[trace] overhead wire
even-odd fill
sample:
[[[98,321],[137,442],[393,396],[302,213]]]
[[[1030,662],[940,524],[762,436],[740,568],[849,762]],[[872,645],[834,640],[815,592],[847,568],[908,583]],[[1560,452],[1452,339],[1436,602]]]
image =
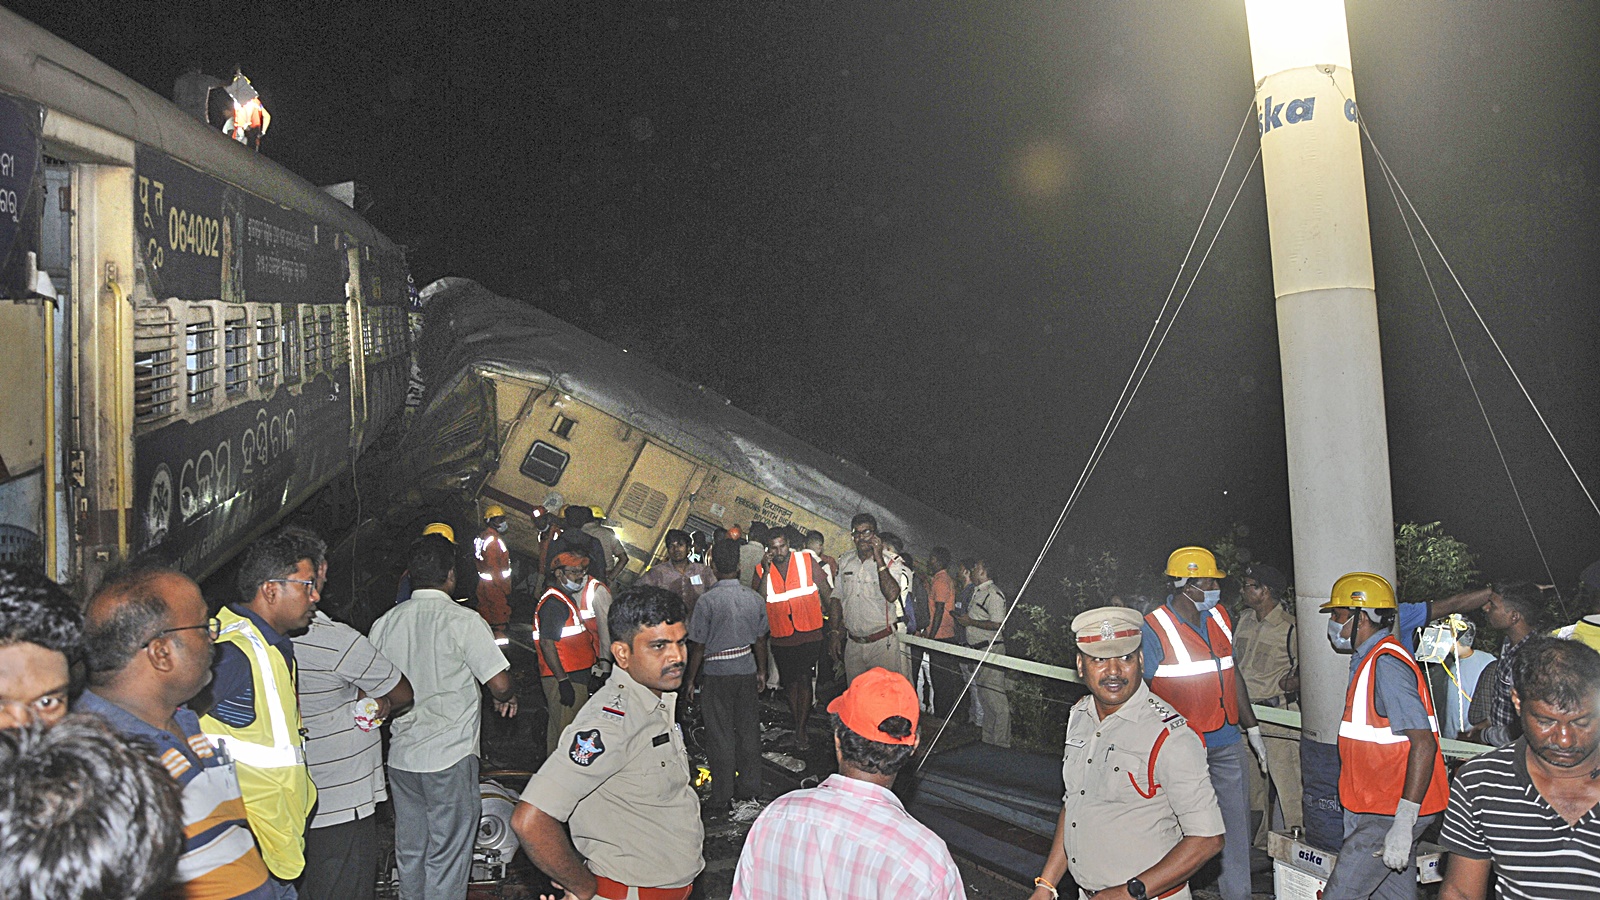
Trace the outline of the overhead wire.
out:
[[[1255,101],[1253,96],[1246,107],[1244,118],[1169,290],[1096,443],[1029,571],[983,651],[983,656],[977,660],[951,708],[955,708],[970,692],[979,672],[990,656],[1007,623],[1029,588],[1129,409],[1192,291],[1205,264],[1260,157],[1259,145],[1233,194],[1175,306],[1173,301],[1220,194],[1246,130],[1252,121]],[[923,761],[930,756],[949,724],[947,718],[929,744]]]
[[[1600,515],[1600,508],[1577,472],[1566,452],[1465,288],[1396,174],[1383,155],[1358,107],[1355,121],[1378,163],[1387,187],[1394,201],[1440,317],[1484,423],[1534,547],[1565,616],[1569,615],[1562,594],[1480,391],[1466,360],[1457,335],[1444,306],[1412,225],[1412,218],[1427,237],[1434,251],[1497,352],[1581,489]],[[1330,80],[1343,97],[1343,91],[1330,75]]]

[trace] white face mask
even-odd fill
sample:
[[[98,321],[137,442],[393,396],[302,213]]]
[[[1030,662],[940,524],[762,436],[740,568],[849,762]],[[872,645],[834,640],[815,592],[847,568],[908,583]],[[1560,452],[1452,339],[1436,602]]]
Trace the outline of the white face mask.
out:
[[[1336,651],[1353,651],[1353,639],[1344,635],[1345,626],[1353,623],[1353,618],[1345,623],[1340,623],[1330,619],[1328,630],[1329,641]]]
[[[566,589],[569,593],[577,593],[583,586],[583,582],[564,581],[563,584]]]
[[[508,533],[509,523],[503,520],[494,524],[493,527],[496,532],[500,534]]]
[[[1220,589],[1202,591],[1203,597],[1202,601],[1195,601],[1196,608],[1201,612],[1206,612],[1219,605],[1221,593]]]

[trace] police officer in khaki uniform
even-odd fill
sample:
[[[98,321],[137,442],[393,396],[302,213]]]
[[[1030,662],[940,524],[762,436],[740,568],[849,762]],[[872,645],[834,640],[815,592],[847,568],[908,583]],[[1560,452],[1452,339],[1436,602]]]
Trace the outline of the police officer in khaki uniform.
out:
[[[622,592],[614,601],[607,615],[615,665],[610,683],[593,695],[562,734],[556,749],[529,782],[513,814],[512,825],[533,862],[575,900],[685,900],[703,866],[700,803],[688,779],[688,757],[674,712],[687,661],[686,608],[677,595],[657,587],[639,585]],[[570,841],[561,823],[570,827]]]
[[[1082,896],[1100,900],[1189,899],[1188,877],[1223,848],[1224,823],[1208,775],[1206,752],[1199,737],[1180,716],[1149,691],[1142,679],[1141,618],[1136,611],[1106,606],[1079,614],[1071,623],[1078,644],[1077,671],[1092,694],[1075,704],[1069,714],[1064,757],[1065,802],[1042,874],[1030,900],[1058,900],[1060,884],[1069,871]]]

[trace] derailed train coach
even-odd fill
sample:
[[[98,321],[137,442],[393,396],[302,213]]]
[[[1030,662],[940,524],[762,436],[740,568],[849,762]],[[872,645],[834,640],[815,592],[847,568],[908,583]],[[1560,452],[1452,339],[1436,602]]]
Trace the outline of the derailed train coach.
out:
[[[503,298],[468,280],[451,278],[432,283],[421,291],[425,319],[417,352],[427,385],[420,409],[408,432],[407,488],[415,502],[462,490],[476,497],[478,514],[491,503],[507,509],[510,526],[506,539],[512,550],[533,557],[538,550],[530,516],[536,506],[554,510],[570,503],[599,507],[630,553],[628,581],[663,554],[665,532],[674,527],[710,534],[715,528],[758,521],[823,532],[828,551],[839,556],[854,548],[848,536],[851,517],[860,512],[874,513],[882,530],[900,534],[919,559],[933,546],[948,545],[959,555],[982,555],[998,566],[1008,566],[1016,554],[988,534],[914,500],[848,461],[828,454],[768,424],[700,385],[689,384],[630,354],[526,303]]]
[[[93,582],[95,571],[147,550],[202,578],[341,472],[404,400],[409,361],[407,274],[402,251],[347,206],[76,48],[6,10],[0,13],[0,558],[33,560],[63,583]]]

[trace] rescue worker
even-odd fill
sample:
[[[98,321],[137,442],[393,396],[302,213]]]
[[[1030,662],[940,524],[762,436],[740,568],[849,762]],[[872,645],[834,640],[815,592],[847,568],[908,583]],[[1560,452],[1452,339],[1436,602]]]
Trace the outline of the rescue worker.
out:
[[[1067,873],[1087,893],[1112,900],[1191,897],[1186,880],[1224,847],[1224,821],[1209,778],[1206,749],[1184,717],[1152,694],[1141,679],[1141,620],[1137,611],[1119,607],[1104,607],[1079,613],[1071,623],[1078,650],[1076,665],[1081,681],[1092,693],[1072,706],[1066,729],[1063,774],[1066,789],[1056,831],[1031,900],[1059,900],[1059,887]]]
[[[1427,682],[1413,657],[1392,634],[1398,607],[1392,585],[1381,575],[1355,571],[1338,578],[1321,610],[1330,613],[1329,640],[1337,651],[1354,651],[1338,743],[1340,759],[1339,796],[1344,812],[1344,838],[1323,896],[1324,900],[1351,900],[1372,897],[1400,900],[1417,897],[1416,842],[1446,808],[1449,795],[1448,775],[1438,745],[1438,727]]]
[[[280,532],[253,543],[235,581],[243,601],[223,607],[218,614],[220,625],[209,712],[199,720],[203,732],[234,761],[248,820],[280,897],[295,897],[293,883],[304,869],[304,834],[317,794],[305,762],[303,728],[297,694],[294,648],[289,634],[307,629],[316,611],[324,575],[310,556],[308,545],[291,533]]]
[[[1248,787],[1246,777],[1247,756],[1241,732],[1261,769],[1266,767],[1265,743],[1251,707],[1247,686],[1237,676],[1233,654],[1231,618],[1220,604],[1220,579],[1225,577],[1211,552],[1198,546],[1182,547],[1170,554],[1166,569],[1173,591],[1164,603],[1144,617],[1142,644],[1143,674],[1152,692],[1178,711],[1203,738],[1208,758],[1208,768],[1227,829],[1217,890],[1225,900],[1251,900],[1250,850],[1252,837]]]
[[[236,141],[259,151],[260,141],[270,126],[271,117],[260,100],[260,96],[246,76],[236,67],[233,79],[225,89],[234,102],[232,111],[221,127],[223,132]]]
[[[798,750],[808,750],[807,723],[813,700],[812,684],[824,645],[825,625],[831,621],[836,631],[843,624],[820,561],[810,550],[791,550],[788,535],[781,529],[770,529],[766,537],[766,550],[754,573],[756,590],[764,596],[770,633],[763,639],[776,659],[781,684],[785,690],[794,728],[794,742]]]
[[[492,628],[497,639],[504,637],[510,618],[510,599],[512,570],[508,549],[501,536],[508,532],[509,524],[504,509],[495,503],[484,509],[485,526],[473,543],[478,575],[477,596],[477,611]]]
[[[595,614],[592,604],[595,593],[590,587],[599,583],[586,575],[589,559],[569,551],[559,554],[553,561],[554,582],[540,597],[535,615],[533,635],[538,652],[542,686],[549,712],[547,727],[547,754],[554,754],[563,731],[571,722],[588,697],[590,670],[597,664],[597,631],[588,626]]]
[[[511,823],[530,859],[572,898],[650,898],[654,900],[686,900],[703,865],[703,834],[698,797],[690,783],[688,754],[673,715],[688,659],[684,603],[673,593],[653,586],[635,586],[618,595],[608,614],[616,667],[612,681],[596,695],[597,703],[585,706],[560,737],[561,752],[551,754],[528,783],[513,814]]]

